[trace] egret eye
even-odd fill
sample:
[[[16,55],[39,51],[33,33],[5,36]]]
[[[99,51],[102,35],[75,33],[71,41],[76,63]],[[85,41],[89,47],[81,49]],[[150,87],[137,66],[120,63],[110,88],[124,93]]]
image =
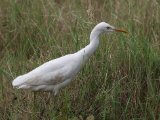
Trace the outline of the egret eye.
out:
[[[108,26],[105,28],[109,29],[112,28]]]

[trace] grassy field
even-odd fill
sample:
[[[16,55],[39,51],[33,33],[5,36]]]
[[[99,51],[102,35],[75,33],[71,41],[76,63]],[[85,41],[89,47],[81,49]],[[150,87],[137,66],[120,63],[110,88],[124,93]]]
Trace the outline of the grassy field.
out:
[[[46,120],[117,120],[160,120],[160,4],[159,0],[99,0],[95,1],[87,0],[75,0],[77,1],[64,0],[0,0],[0,119],[5,120],[37,120],[41,119]],[[46,100],[50,94],[43,92],[34,92],[26,90],[21,90],[13,89],[11,85],[12,80],[17,76],[25,73],[47,61],[64,55],[69,53],[73,53],[86,46],[89,42],[89,35],[93,27],[102,20],[116,26],[128,30],[129,35],[116,33],[101,36],[100,45],[97,51],[90,59],[83,69],[71,84],[60,92],[56,97],[52,97],[47,105]],[[42,112],[45,107],[44,113]]]

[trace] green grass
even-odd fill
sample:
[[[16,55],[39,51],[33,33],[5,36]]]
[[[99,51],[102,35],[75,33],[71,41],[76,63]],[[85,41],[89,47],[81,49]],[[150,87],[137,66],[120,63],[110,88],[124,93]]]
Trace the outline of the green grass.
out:
[[[0,86],[0,119],[5,120],[16,120],[21,119],[26,120],[30,119],[35,120],[39,119],[52,120],[75,120],[79,117],[85,119],[92,114],[96,120],[159,120],[160,118],[160,31],[160,4],[159,0],[118,0],[98,0],[100,1],[83,0],[71,1],[67,0],[63,1],[53,0],[0,0]],[[89,36],[91,29],[100,21],[105,21],[111,24],[128,30],[130,34],[126,35],[117,33],[101,36],[100,45],[97,51],[90,59],[83,69],[72,83],[60,92],[57,96],[52,98],[47,105],[46,102],[49,93],[41,92],[33,92],[26,90],[17,90],[12,88],[11,83],[14,78],[29,71],[47,61],[70,53],[73,53],[86,46],[89,42]],[[45,108],[44,115],[40,114],[43,108]]]

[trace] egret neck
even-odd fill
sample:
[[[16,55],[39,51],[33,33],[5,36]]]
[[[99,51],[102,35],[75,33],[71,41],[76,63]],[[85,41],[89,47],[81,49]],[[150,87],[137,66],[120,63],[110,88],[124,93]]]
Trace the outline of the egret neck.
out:
[[[80,51],[83,56],[84,61],[85,61],[94,53],[97,48],[99,44],[99,35],[103,32],[98,30],[97,31],[96,26],[91,32],[90,37],[90,41],[89,45],[88,45],[84,48],[79,51],[79,53]]]

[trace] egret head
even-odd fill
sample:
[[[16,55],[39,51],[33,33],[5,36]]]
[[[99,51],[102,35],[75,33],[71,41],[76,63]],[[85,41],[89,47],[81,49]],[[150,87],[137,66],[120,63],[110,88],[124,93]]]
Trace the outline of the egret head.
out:
[[[102,23],[97,24],[95,27],[96,30],[102,33],[103,32],[122,32],[127,33],[127,31],[120,29],[115,28],[115,27],[105,22],[100,22]]]

